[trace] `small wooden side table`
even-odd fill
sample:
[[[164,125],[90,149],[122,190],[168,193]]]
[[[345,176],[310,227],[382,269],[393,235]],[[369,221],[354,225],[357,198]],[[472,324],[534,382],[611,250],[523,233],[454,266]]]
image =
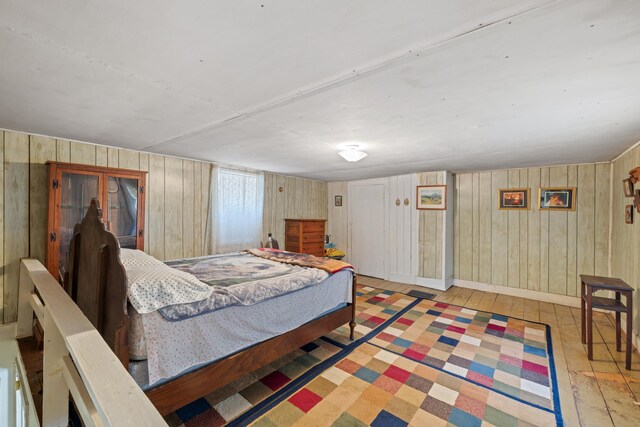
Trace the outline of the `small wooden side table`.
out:
[[[593,360],[592,315],[592,309],[596,308],[615,312],[616,328],[616,350],[621,352],[621,313],[626,313],[627,332],[626,335],[626,369],[631,370],[632,334],[632,312],[633,308],[632,297],[634,289],[622,280],[617,278],[604,277],[587,275],[580,275],[581,281],[581,340],[583,344],[587,343],[588,359]],[[615,299],[611,298],[593,296],[593,293],[599,290],[606,290],[615,292]],[[621,302],[621,295],[625,295],[625,301],[626,305]]]

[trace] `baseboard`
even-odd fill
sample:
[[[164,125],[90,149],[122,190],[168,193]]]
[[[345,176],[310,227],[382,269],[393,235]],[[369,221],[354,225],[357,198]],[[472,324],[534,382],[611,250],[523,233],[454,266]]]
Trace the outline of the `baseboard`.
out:
[[[437,290],[445,291],[454,284],[452,280],[434,279],[433,278],[415,277],[415,283],[416,285],[425,287]]]
[[[525,298],[545,302],[565,305],[573,307],[580,307],[580,301],[579,297],[569,296],[531,290],[527,289],[513,288],[505,286],[455,279],[454,278],[453,284],[459,287],[496,293],[506,295]]]
[[[416,284],[416,277],[411,275],[405,275],[390,273],[389,278],[390,281],[402,283],[407,284]]]

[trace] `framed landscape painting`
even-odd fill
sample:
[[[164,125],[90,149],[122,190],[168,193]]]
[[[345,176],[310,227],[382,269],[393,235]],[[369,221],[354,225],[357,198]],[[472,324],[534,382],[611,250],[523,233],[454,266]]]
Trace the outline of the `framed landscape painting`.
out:
[[[544,187],[539,189],[539,210],[550,210],[571,211],[575,209],[576,188],[554,187]]]
[[[512,189],[498,189],[499,201],[498,209],[505,210],[528,210],[530,206],[530,192],[529,188],[516,188]]]
[[[417,186],[417,194],[416,207],[420,210],[446,210],[446,193],[447,185],[437,185],[435,186]]]

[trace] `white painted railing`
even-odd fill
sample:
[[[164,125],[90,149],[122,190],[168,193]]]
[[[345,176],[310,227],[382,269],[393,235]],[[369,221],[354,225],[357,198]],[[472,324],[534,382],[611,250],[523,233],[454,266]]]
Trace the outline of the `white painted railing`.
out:
[[[62,288],[37,259],[22,259],[20,269],[20,283],[17,337],[31,336],[33,313],[37,316],[44,330],[43,410],[42,415],[43,426],[68,426],[68,401],[70,392],[85,426],[160,426],[166,423],[93,326]]]

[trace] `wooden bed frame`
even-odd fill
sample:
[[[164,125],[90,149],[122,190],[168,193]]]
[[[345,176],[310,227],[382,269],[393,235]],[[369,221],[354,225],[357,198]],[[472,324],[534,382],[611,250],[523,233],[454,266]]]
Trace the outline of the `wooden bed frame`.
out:
[[[120,248],[115,236],[107,231],[101,219],[101,211],[98,202],[94,199],[81,223],[75,226],[72,240],[70,244],[69,273],[66,289],[81,310],[96,328],[124,366],[128,368],[129,357],[128,334],[130,321],[127,312],[126,273],[120,259]],[[354,340],[356,288],[356,276],[354,273],[352,285],[352,303],[344,307],[309,322],[293,330],[260,343],[146,391],[148,397],[162,415],[166,415],[195,400],[281,357],[347,323],[350,327],[350,339]]]

